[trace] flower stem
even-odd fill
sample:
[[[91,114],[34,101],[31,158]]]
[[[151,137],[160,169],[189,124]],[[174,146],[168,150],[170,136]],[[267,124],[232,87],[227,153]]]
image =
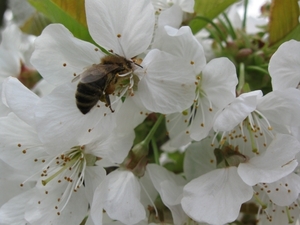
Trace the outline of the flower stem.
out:
[[[153,149],[154,155],[154,159],[156,164],[159,165],[160,165],[159,159],[159,155],[157,146],[155,137],[154,136],[151,140],[151,144]]]
[[[242,91],[245,84],[245,68],[244,63],[240,63],[239,68],[239,81],[237,89],[237,93],[240,94],[241,94]]]
[[[226,13],[222,13],[222,14],[224,17],[228,25],[227,29],[233,40],[236,40],[237,38],[236,34],[231,22],[228,17]]]
[[[245,30],[246,26],[247,15],[248,1],[249,0],[245,0],[244,3],[244,12],[242,25],[242,29]]]
[[[158,118],[154,125],[151,129],[147,136],[146,137],[143,141],[143,145],[145,146],[149,146],[149,144],[161,122],[162,122],[165,116],[161,114]]]

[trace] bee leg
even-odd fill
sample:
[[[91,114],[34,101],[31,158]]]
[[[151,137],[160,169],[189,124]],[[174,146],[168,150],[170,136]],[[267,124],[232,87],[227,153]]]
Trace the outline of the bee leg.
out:
[[[113,114],[114,111],[111,107],[110,99],[108,94],[105,94],[105,98],[107,105],[110,109]]]
[[[109,107],[112,113],[116,110],[114,110],[112,109],[110,105],[109,106]]]

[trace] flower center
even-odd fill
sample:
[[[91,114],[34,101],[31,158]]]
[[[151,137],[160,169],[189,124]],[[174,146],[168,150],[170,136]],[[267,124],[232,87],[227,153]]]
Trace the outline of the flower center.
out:
[[[67,182],[71,185],[73,190],[75,191],[80,188],[83,183],[84,179],[84,173],[87,163],[91,164],[96,161],[96,157],[91,155],[84,153],[84,146],[75,146],[68,151],[55,158],[50,161],[45,169],[43,169],[41,176],[47,178],[42,180],[42,184],[45,186],[50,182],[55,179],[59,183],[63,182],[63,181]],[[95,161],[93,162],[93,156]]]
[[[241,163],[246,162],[248,159],[248,157],[240,153],[238,149],[238,146],[234,147],[230,145],[226,145],[221,148],[215,148],[214,150],[214,154],[216,158],[217,167],[220,168],[222,168],[232,166],[237,166]]]
[[[212,147],[215,140],[217,139],[221,147],[226,143],[233,146],[239,146],[240,151],[244,154],[250,156],[250,154],[254,154],[258,155],[267,148],[268,144],[274,139],[273,129],[268,120],[260,111],[254,110],[249,116],[236,127],[232,130],[227,132],[217,132],[214,137],[212,143]]]

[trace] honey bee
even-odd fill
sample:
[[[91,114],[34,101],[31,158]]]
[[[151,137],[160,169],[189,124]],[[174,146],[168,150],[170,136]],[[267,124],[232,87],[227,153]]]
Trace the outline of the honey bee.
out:
[[[76,100],[76,104],[78,108],[83,114],[87,114],[97,103],[99,100],[103,102],[110,108],[111,112],[115,112],[111,107],[110,97],[109,95],[113,93],[119,84],[122,79],[129,79],[125,77],[133,72],[132,64],[133,62],[121,56],[111,54],[113,55],[108,55],[102,58],[100,64],[94,64],[86,70],[79,76],[81,79],[77,86],[77,90],[75,96]]]

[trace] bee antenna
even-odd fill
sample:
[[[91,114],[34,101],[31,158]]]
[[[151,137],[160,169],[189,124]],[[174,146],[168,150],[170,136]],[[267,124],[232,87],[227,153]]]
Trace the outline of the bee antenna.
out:
[[[144,68],[142,66],[134,62],[131,63],[133,63],[137,66],[139,66],[140,68]]]

